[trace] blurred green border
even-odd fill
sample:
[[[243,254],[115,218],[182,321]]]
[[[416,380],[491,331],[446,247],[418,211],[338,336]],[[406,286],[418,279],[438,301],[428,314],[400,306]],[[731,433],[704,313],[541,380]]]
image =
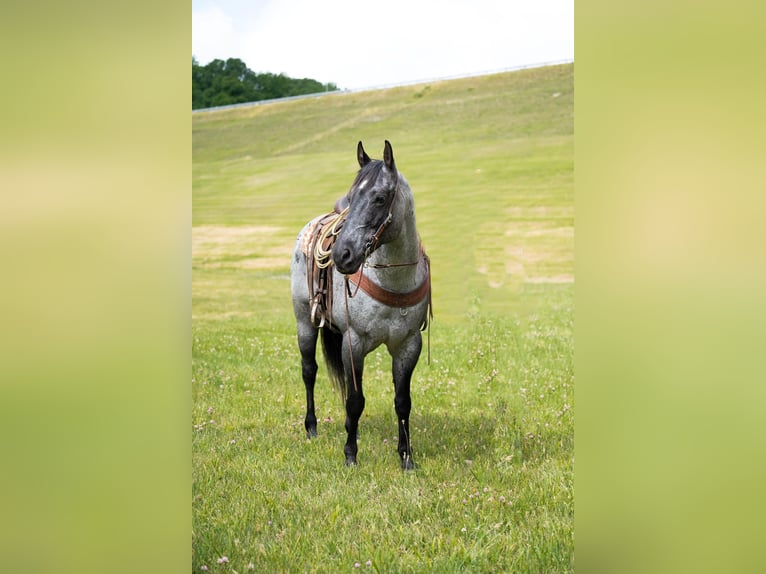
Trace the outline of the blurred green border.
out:
[[[0,430],[3,460],[0,484],[2,570],[9,572],[83,572],[188,571],[190,567],[190,349],[190,292],[191,152],[190,81],[191,13],[188,3],[11,2],[3,5],[0,29],[3,87],[0,91],[0,248],[3,269],[0,293],[2,384],[0,394]]]
[[[751,2],[729,4],[666,2],[619,4],[589,1],[577,3],[575,83],[576,279],[576,558],[578,569],[590,572],[743,572],[763,570],[764,556],[758,549],[763,509],[763,419],[766,388],[762,369],[764,334],[764,196],[763,81],[762,50],[757,46],[764,33],[764,11]]]

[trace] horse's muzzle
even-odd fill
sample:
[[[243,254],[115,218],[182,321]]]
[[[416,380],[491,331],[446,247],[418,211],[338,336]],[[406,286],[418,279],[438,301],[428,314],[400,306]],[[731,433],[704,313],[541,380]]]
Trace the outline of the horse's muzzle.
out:
[[[364,254],[354,253],[350,247],[336,243],[332,251],[332,255],[336,268],[341,274],[348,275],[355,273],[364,261]]]

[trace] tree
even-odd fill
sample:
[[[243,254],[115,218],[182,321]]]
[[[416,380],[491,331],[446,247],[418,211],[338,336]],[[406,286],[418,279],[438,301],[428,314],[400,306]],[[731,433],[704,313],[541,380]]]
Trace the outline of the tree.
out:
[[[281,74],[265,73],[257,74],[248,68],[242,60],[231,57],[225,61],[216,59],[201,67],[196,58],[192,55],[192,108],[196,109],[240,103],[337,90],[337,86],[333,83],[323,84],[310,78],[293,79]]]

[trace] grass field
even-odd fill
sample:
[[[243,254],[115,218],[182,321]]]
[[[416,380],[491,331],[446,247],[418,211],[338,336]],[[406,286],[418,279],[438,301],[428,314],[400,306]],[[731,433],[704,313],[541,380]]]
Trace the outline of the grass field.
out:
[[[192,343],[193,571],[318,572],[359,571],[396,572],[570,572],[574,568],[573,175],[573,68],[572,64],[480,77],[193,115]],[[289,293],[289,261],[295,237],[307,219],[331,209],[335,199],[347,191],[357,168],[354,149],[360,138],[373,158],[381,157],[384,138],[392,142],[397,163],[415,193],[419,231],[432,261],[435,317],[431,333],[431,366],[423,355],[413,378],[412,443],[419,471],[405,474],[399,468],[390,366],[384,349],[367,357],[365,376],[366,409],[360,423],[359,467],[344,467],[344,412],[321,364],[316,391],[319,438],[307,442],[303,425],[305,403]]]

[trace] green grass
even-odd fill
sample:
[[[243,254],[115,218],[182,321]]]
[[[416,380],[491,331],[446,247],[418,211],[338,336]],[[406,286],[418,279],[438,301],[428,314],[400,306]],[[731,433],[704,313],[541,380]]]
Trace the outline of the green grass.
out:
[[[573,570],[574,375],[573,370],[573,65],[565,65],[490,76],[193,115],[193,414],[193,571],[220,571],[309,572],[357,571],[400,572],[568,572]],[[419,229],[432,261],[435,317],[431,333],[431,366],[423,355],[413,378],[411,432],[418,472],[400,472],[389,359],[382,349],[367,357],[364,382],[367,406],[360,424],[359,467],[348,470],[343,464],[344,412],[321,363],[316,392],[320,437],[308,442],[303,427],[305,403],[289,293],[289,259],[296,234],[308,219],[327,210],[347,190],[356,171],[355,144],[361,138],[370,156],[381,157],[383,139],[391,140],[399,168],[408,178],[415,194]]]

